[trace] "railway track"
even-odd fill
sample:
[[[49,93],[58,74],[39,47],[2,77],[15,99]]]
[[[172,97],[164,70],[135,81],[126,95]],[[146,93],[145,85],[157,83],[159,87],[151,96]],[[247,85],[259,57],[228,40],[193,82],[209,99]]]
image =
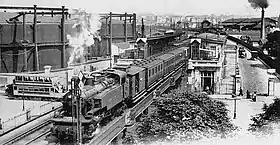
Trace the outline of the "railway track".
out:
[[[38,122],[42,122],[36,125],[29,127],[27,127],[26,131],[21,132],[15,136],[12,137],[5,141],[0,143],[0,144],[7,145],[16,144],[20,145],[24,145],[31,144],[41,139],[41,141],[43,137],[47,137],[50,133],[51,123],[50,118],[45,119],[43,118],[44,119]],[[48,115],[53,112],[56,111],[60,110],[62,107],[60,106],[44,114],[40,117],[38,119],[47,115]],[[25,128],[21,129],[22,130]],[[51,117],[52,119],[52,116]]]
[[[35,141],[43,137],[44,136],[48,136],[46,135],[50,134],[50,124],[51,124],[50,120],[47,120],[32,128],[31,129],[24,132],[12,138],[4,143],[2,144],[7,145],[18,144],[22,145],[26,145],[30,144]],[[38,135],[37,136],[37,132],[43,132]]]

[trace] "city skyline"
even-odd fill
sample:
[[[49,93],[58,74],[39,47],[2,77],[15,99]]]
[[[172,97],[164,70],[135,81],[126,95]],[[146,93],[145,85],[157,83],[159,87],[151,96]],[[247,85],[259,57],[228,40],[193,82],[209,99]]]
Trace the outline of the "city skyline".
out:
[[[69,8],[81,8],[91,12],[97,13],[102,12],[110,12],[108,11],[117,12],[128,12],[143,13],[164,14],[187,15],[212,15],[210,14],[219,15],[231,15],[250,16],[255,17],[260,15],[260,10],[252,8],[247,0],[198,0],[194,1],[188,0],[143,0],[139,1],[131,0],[117,0],[119,1],[105,0],[100,1],[94,0],[81,0],[77,1],[73,0],[43,0],[39,1],[33,0],[27,0],[23,1],[15,0],[1,0],[0,5],[19,6],[28,6],[36,4],[39,6],[60,7],[64,5]],[[269,0],[269,6],[266,10],[265,16],[272,17],[279,16],[280,12],[279,8],[280,6],[280,0]]]

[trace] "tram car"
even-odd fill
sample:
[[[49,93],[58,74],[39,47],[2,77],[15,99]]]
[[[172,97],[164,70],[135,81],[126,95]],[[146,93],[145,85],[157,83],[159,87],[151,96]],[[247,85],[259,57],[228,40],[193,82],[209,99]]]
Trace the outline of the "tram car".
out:
[[[8,85],[6,92],[10,100],[11,99],[17,99],[38,100],[44,101],[49,100],[47,101],[52,100],[58,101],[62,100],[62,96],[66,94],[67,93],[66,86],[62,84],[59,82],[54,81],[54,78],[49,76],[40,75],[28,74],[24,74],[20,75],[16,75],[14,79],[12,84]]]
[[[167,77],[176,69],[181,68],[185,64],[186,48],[182,47],[167,53],[161,56],[153,57],[146,59],[125,59],[126,63],[119,63],[111,69],[107,69],[88,73],[85,77],[85,84],[82,89],[81,98],[81,106],[82,113],[81,117],[82,129],[82,137],[84,142],[93,138],[97,131],[98,126],[103,126],[116,117],[122,114],[125,109],[133,107],[135,105],[144,98],[145,94],[154,90],[161,80]],[[56,118],[52,119],[53,124],[52,133],[51,134],[59,139],[60,141],[74,139],[76,138],[76,126],[77,122],[76,115],[76,100],[69,95],[64,97],[63,102],[63,110],[57,114]],[[119,60],[124,62],[124,59]]]

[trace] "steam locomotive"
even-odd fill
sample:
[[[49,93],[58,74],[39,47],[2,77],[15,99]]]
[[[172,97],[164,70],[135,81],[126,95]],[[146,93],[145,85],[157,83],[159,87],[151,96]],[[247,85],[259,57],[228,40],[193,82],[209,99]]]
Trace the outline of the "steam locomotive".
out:
[[[147,59],[120,59],[116,66],[111,69],[107,69],[99,71],[90,72],[85,75],[85,82],[81,92],[81,111],[82,137],[84,142],[94,137],[99,126],[105,125],[114,118],[122,114],[124,110],[133,106],[143,99],[143,93],[150,91],[154,88],[158,81],[162,79],[178,68],[182,68],[185,64],[186,57],[186,47],[180,47],[166,53],[165,54]],[[56,115],[57,117],[52,119],[53,125],[51,130],[53,136],[57,137],[60,141],[65,140],[76,140],[76,136],[77,112],[76,108],[77,102],[71,95],[66,95],[63,100],[63,110]]]

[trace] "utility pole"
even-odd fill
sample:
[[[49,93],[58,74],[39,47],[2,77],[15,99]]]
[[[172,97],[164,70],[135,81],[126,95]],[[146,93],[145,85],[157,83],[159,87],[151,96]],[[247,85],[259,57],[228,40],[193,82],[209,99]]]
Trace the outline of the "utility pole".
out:
[[[234,115],[233,119],[236,119],[236,97],[234,100]]]
[[[78,85],[79,78],[77,77],[73,77],[71,80],[72,97],[72,98],[76,98],[76,112],[77,116],[76,114],[77,126],[77,144],[80,145],[82,144],[82,140],[81,127],[81,97],[80,99],[81,94],[81,90]]]

